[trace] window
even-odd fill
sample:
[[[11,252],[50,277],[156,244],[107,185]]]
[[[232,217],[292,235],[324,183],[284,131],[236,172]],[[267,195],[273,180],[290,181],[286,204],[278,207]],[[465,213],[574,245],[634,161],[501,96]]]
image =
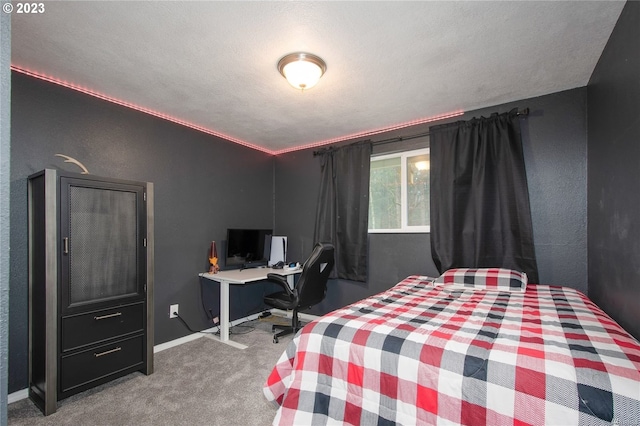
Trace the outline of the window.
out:
[[[430,211],[429,206],[430,190],[429,173],[430,167],[429,148],[392,154],[375,156],[371,160],[369,207],[369,232],[430,232]]]

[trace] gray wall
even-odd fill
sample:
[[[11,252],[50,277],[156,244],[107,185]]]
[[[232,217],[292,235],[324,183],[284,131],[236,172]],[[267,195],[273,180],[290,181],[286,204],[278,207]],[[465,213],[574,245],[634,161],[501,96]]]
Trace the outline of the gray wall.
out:
[[[208,268],[207,254],[211,240],[221,241],[226,238],[226,227],[270,228],[273,223],[273,157],[188,128],[17,73],[12,73],[12,90],[11,213],[10,316],[9,392],[26,389],[28,377],[27,355],[28,345],[27,305],[28,300],[27,227],[27,176],[46,167],[78,172],[76,165],[65,163],[53,154],[60,153],[79,159],[94,175],[153,182],[155,193],[155,344],[162,343],[191,333],[177,320],[168,318],[170,304],[179,304],[181,314],[194,329],[211,328],[202,306],[198,274]],[[264,291],[259,286],[235,289],[232,299],[232,318],[244,316]],[[212,282],[207,282],[204,294],[214,293],[217,288]]]
[[[278,233],[289,236],[289,260],[303,260],[311,251],[320,162],[308,150],[293,152],[275,158],[139,113],[20,75],[13,75],[12,106],[10,318],[9,393],[27,387],[27,328],[26,176],[42,168],[53,167],[76,171],[52,155],[60,152],[82,160],[93,174],[152,181],[156,186],[156,344],[187,334],[179,322],[168,320],[168,304],[180,303],[180,312],[197,328],[208,326],[200,304],[200,283],[195,274],[206,267],[206,252],[210,239],[223,240],[226,227],[275,227]],[[592,77],[589,86],[467,113],[462,119],[506,111],[515,106],[531,108],[531,115],[522,121],[524,152],[530,191],[535,244],[541,283],[566,285],[586,292],[588,279],[590,296],[635,336],[639,338],[640,238],[637,217],[640,205],[639,128],[640,95],[638,34],[640,3],[628,2]],[[369,280],[366,284],[339,280],[330,282],[327,300],[310,312],[323,313],[383,290],[410,274],[437,275],[430,257],[429,234],[371,234],[369,240]],[[254,308],[255,294],[238,294],[235,317]],[[428,124],[377,136],[376,140],[426,131]],[[588,98],[588,161],[589,264],[587,269],[587,94]],[[275,206],[271,184],[275,161]],[[207,286],[205,290],[214,293],[218,289]]]
[[[523,145],[528,178],[536,252],[541,283],[565,285],[587,293],[587,255],[586,232],[587,217],[586,146],[586,87],[470,112],[458,119],[469,119],[475,116],[487,116],[494,112],[505,112],[515,107],[530,107],[530,115],[522,120]],[[367,284],[340,280],[329,282],[327,299],[309,312],[321,314],[386,289],[410,274],[439,275],[431,259],[429,234],[369,234],[369,278]],[[279,231],[290,236],[290,256],[302,259],[309,254],[312,247],[315,208],[320,176],[320,162],[312,156],[313,149],[280,155],[276,160],[276,225]],[[423,125],[375,137],[373,141],[398,136],[409,136],[426,131],[428,126]],[[423,145],[429,142],[422,138]]]
[[[27,271],[26,176],[47,166],[76,171],[74,166],[64,163],[53,154],[62,153],[77,158],[94,174],[155,182],[156,197],[156,344],[189,334],[179,322],[168,320],[168,305],[180,303],[180,312],[195,329],[209,326],[201,305],[199,280],[195,275],[206,268],[206,252],[210,240],[223,241],[226,227],[274,227],[277,233],[290,236],[289,260],[304,260],[312,248],[313,226],[319,174],[319,163],[310,150],[293,152],[276,158],[140,113],[111,104],[44,82],[13,73],[13,148],[11,162],[11,234],[10,337],[11,342],[9,392],[25,388],[27,377]],[[515,106],[531,108],[531,115],[523,121],[523,139],[530,189],[535,238],[541,281],[545,283],[560,283],[586,291],[586,158],[585,114],[586,89],[578,89],[468,113],[463,118],[505,111]],[[410,274],[438,275],[430,256],[429,234],[371,234],[369,244],[370,279],[368,283],[331,281],[326,301],[310,312],[323,313],[383,290]],[[250,286],[233,290],[232,319],[259,310],[265,287]],[[378,138],[419,133],[428,129],[427,124],[383,135]],[[205,298],[215,307],[217,286],[205,285]],[[275,220],[273,214],[272,173],[275,160]]]
[[[611,316],[638,339],[640,339],[640,115],[640,2],[629,1],[625,6],[588,85],[588,155],[589,159],[588,194],[589,296]]]
[[[8,310],[9,304],[9,258],[10,236],[9,210],[10,198],[10,104],[11,79],[10,70],[11,46],[11,21],[10,14],[4,13],[0,17],[0,244],[3,248],[0,252],[0,425],[5,425],[7,421],[8,352],[9,318]]]

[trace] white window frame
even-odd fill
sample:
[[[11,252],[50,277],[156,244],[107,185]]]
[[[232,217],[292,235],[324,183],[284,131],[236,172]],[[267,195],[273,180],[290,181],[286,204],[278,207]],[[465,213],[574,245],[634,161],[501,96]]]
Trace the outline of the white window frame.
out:
[[[429,148],[424,148],[415,150],[398,152],[389,154],[372,155],[370,161],[372,163],[376,161],[394,158],[401,158],[401,227],[396,229],[368,229],[368,233],[372,234],[379,233],[430,233],[430,226],[421,225],[419,226],[408,226],[408,219],[407,185],[407,158],[431,153]]]

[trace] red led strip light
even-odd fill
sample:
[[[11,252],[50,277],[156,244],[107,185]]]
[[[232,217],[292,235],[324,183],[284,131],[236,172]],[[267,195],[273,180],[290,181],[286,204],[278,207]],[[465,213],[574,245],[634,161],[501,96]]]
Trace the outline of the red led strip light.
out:
[[[240,145],[272,155],[277,155],[285,153],[318,147],[353,139],[361,138],[417,125],[454,117],[462,115],[464,111],[459,111],[411,121],[386,127],[339,137],[299,146],[274,151],[239,139],[171,116],[166,114],[143,107],[105,95],[90,89],[30,70],[13,65],[11,65],[11,70],[58,85],[128,108],[138,111],[208,134],[221,138]]]
[[[313,143],[275,151],[274,154],[277,155],[289,152],[318,147],[344,141],[348,140],[361,138],[413,126],[458,116],[463,115],[463,111],[454,112],[430,117],[411,121],[391,126],[349,135],[339,137]]]
[[[263,152],[274,155],[274,151],[265,148],[206,128],[168,115],[160,112],[156,111],[114,98],[92,90],[49,76],[12,65],[11,70],[33,77],[71,89],[121,106],[136,110],[192,129],[215,136],[219,137],[232,142]]]

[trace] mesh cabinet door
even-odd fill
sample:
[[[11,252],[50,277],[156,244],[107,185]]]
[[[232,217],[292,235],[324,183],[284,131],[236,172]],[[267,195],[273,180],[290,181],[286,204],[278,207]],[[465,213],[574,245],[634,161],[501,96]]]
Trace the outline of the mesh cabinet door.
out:
[[[90,304],[111,301],[115,299],[136,299],[143,296],[144,271],[146,267],[142,253],[145,231],[143,194],[145,188],[140,186],[67,178],[61,178],[61,202],[63,249],[62,263],[63,300],[62,307],[66,310]]]

